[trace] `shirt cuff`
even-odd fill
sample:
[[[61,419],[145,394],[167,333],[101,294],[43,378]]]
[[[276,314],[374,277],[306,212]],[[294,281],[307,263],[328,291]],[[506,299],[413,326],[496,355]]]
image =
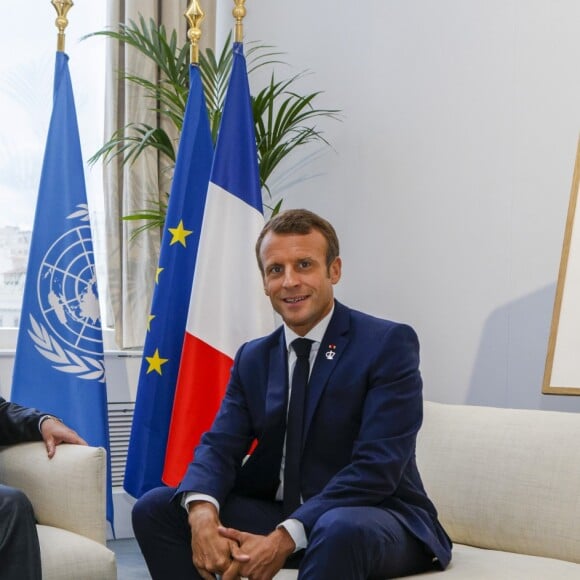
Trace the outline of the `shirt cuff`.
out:
[[[295,544],[294,554],[296,551],[307,548],[308,543],[305,531],[304,525],[299,520],[295,519],[287,519],[276,527],[284,527],[288,533],[291,537]]]
[[[183,506],[187,512],[188,510],[188,506],[191,502],[196,501],[206,501],[214,505],[219,513],[220,509],[219,502],[214,498],[206,494],[195,492],[183,492],[181,502],[182,508]]]
[[[45,414],[40,417],[40,418],[38,422],[38,429],[41,434],[42,434],[41,427],[45,420],[52,419],[58,422],[62,423],[62,420],[59,418],[49,414]]]

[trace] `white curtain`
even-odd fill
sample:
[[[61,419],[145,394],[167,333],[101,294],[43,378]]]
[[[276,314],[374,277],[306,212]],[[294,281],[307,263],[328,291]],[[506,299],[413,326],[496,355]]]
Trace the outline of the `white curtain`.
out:
[[[110,318],[114,325],[117,345],[121,348],[141,347],[144,341],[149,310],[155,279],[161,232],[153,228],[131,240],[132,231],[144,222],[126,221],[121,218],[147,208],[164,196],[162,192],[169,191],[169,176],[156,152],[146,151],[132,164],[121,165],[120,159],[116,158],[104,166],[104,182],[107,240],[109,292],[112,312]],[[108,39],[107,44],[107,62],[105,124],[105,139],[109,139],[115,130],[131,122],[144,122],[152,126],[158,126],[158,115],[150,110],[156,105],[145,99],[140,88],[119,78],[119,72],[124,71],[155,80],[159,71],[150,62],[135,50]],[[186,40],[187,22],[183,15],[189,4],[189,0],[108,0],[107,27],[116,30],[120,23],[138,22],[139,15],[165,25],[168,31],[177,30],[180,43]],[[206,13],[206,20],[202,23],[203,45],[212,45],[214,36],[215,0],[200,0],[200,4]]]

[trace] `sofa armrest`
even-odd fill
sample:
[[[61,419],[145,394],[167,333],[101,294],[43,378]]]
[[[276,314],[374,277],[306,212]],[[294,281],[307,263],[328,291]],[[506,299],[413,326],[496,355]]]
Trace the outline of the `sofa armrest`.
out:
[[[4,447],[0,447],[0,483],[22,490],[29,498],[33,506],[38,523],[68,530],[105,544],[106,540],[106,451],[102,448],[64,444],[57,446],[55,456],[49,460],[43,442],[33,442]]]

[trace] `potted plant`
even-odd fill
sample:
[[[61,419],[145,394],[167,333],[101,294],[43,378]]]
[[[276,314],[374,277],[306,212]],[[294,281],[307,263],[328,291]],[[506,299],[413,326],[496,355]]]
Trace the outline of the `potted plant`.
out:
[[[292,89],[304,72],[279,81],[273,72],[267,84],[252,95],[252,102],[256,136],[261,185],[265,195],[264,204],[273,214],[278,211],[281,201],[271,207],[272,194],[268,181],[281,161],[302,145],[314,142],[328,143],[314,122],[321,117],[338,119],[339,110],[334,109],[316,108],[315,102],[321,91],[301,94]],[[188,91],[190,46],[188,42],[178,46],[176,30],[169,32],[151,18],[148,22],[141,16],[138,22],[131,21],[126,25],[121,25],[117,31],[105,30],[93,34],[108,37],[131,46],[153,61],[160,72],[160,80],[156,83],[128,72],[122,72],[122,78],[143,88],[147,97],[151,99],[151,108],[181,131]],[[101,159],[106,162],[119,155],[124,163],[131,163],[148,147],[154,147],[166,161],[169,169],[173,167],[176,157],[176,145],[162,127],[154,127],[137,120],[118,129],[92,157],[91,163]],[[213,139],[217,137],[232,62],[231,39],[229,36],[219,54],[210,49],[200,51],[199,64]],[[259,68],[281,62],[277,59],[281,55],[270,46],[250,43],[247,52],[250,75]],[[136,234],[148,228],[163,226],[167,204],[163,202],[152,202],[151,206],[123,218],[131,220],[145,220],[145,224],[136,230]]]

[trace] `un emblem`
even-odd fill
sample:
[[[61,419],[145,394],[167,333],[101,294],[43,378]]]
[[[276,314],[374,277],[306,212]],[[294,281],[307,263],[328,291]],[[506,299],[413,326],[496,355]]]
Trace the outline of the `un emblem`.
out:
[[[31,328],[28,333],[39,352],[53,363],[53,367],[63,372],[76,374],[80,378],[104,381],[103,349],[101,324],[94,261],[94,255],[87,207],[84,203],[68,219],[78,218],[85,223],[71,228],[56,239],[45,253],[37,277],[36,287],[38,304],[44,324],[30,316]]]

